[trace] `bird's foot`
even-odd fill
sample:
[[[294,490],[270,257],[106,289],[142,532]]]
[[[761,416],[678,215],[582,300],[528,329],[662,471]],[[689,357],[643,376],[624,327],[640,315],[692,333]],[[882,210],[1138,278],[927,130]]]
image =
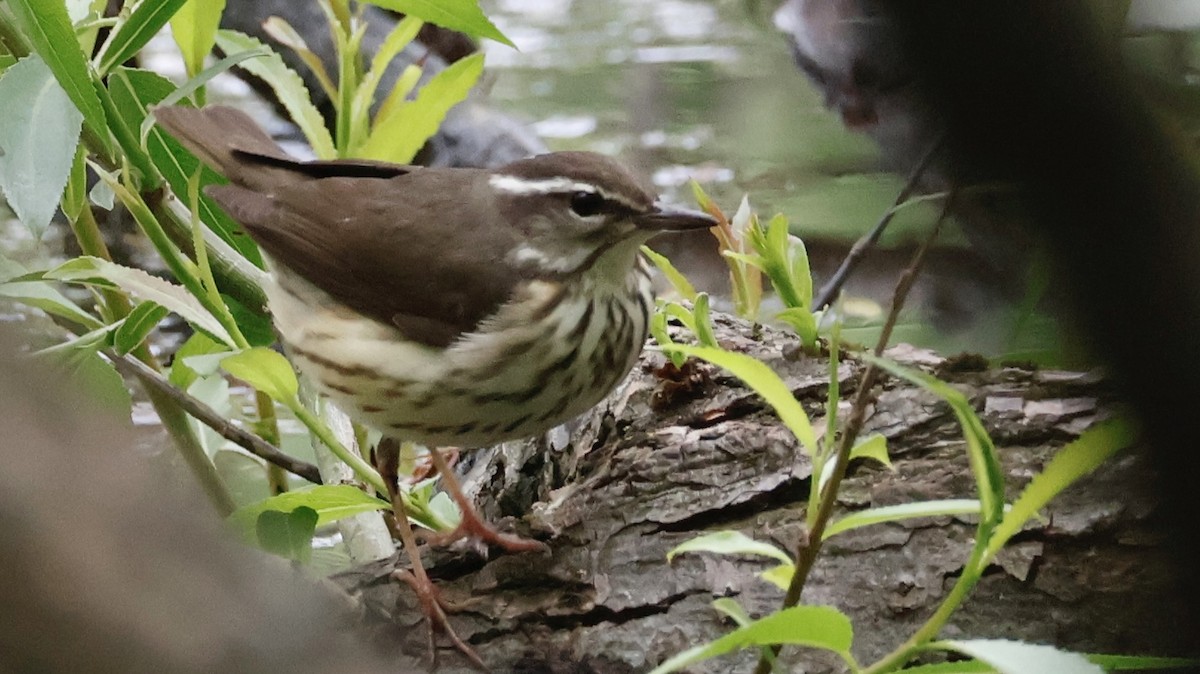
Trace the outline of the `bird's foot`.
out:
[[[393,577],[406,583],[411,587],[417,596],[424,614],[428,622],[428,646],[432,663],[432,670],[438,667],[438,653],[435,639],[438,633],[444,634],[458,651],[468,659],[476,669],[485,672],[490,671],[476,652],[460,638],[449,622],[446,614],[448,610],[453,610],[441,597],[436,587],[424,573],[415,574],[407,570],[400,569],[393,572]]]
[[[459,504],[463,519],[454,530],[444,533],[431,533],[423,532],[419,535],[430,545],[445,546],[462,539],[468,538],[499,547],[508,552],[540,552],[549,553],[550,549],[545,543],[513,534],[503,533],[481,519],[470,504]]]
[[[551,549],[542,542],[510,534],[501,533],[481,518],[465,494],[459,481],[446,458],[438,449],[431,449],[430,457],[436,467],[451,498],[458,505],[462,518],[460,524],[451,532],[444,534],[424,534],[424,540],[434,545],[446,545],[464,538],[470,538],[499,547],[509,552],[521,552],[538,551],[549,553]]]

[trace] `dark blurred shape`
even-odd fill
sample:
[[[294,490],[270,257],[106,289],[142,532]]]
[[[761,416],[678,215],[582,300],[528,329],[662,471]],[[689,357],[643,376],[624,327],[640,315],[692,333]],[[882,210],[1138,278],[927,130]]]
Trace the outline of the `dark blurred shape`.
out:
[[[787,0],[774,13],[775,26],[786,34],[797,65],[823,95],[826,107],[839,114],[847,128],[867,135],[879,145],[882,168],[907,176],[943,134],[945,121],[939,104],[925,95],[922,72],[913,54],[906,49],[900,26],[888,12],[886,0]],[[961,191],[954,203],[953,214],[983,265],[976,271],[979,279],[1013,301],[1023,295],[1035,240],[1021,224],[1027,215],[1004,174],[991,165],[954,161],[954,155],[938,151],[917,184],[922,192],[936,192],[958,187]],[[956,313],[972,313],[972,307],[935,312],[942,327],[971,320]],[[937,288],[937,295],[955,296],[952,290]]]
[[[787,35],[796,64],[823,95],[826,107],[839,114],[847,128],[868,135],[879,144],[885,168],[906,174],[936,139],[941,126],[935,110],[928,108],[916,85],[918,78],[909,55],[904,52],[896,26],[881,10],[882,0],[787,0],[774,13],[775,26]]]
[[[477,51],[479,46],[469,37],[461,33],[433,24],[428,24],[423,25],[417,36],[417,40],[446,62],[453,63]]]
[[[1200,416],[1196,412],[1200,359],[1200,187],[1185,140],[1165,131],[1120,60],[1114,29],[1088,10],[1100,4],[1077,0],[970,3],[942,0],[886,3],[886,11],[922,84],[924,98],[945,123],[950,161],[977,171],[1007,176],[1018,184],[1037,234],[1047,242],[1059,278],[1091,347],[1109,364],[1124,393],[1140,415],[1157,460],[1165,503],[1180,561],[1186,564],[1181,599],[1191,610],[1191,624],[1178,625],[1182,633],[1200,634],[1200,583],[1190,551],[1200,520],[1200,502],[1194,495],[1200,471]]]
[[[437,133],[427,144],[418,157],[417,163],[439,166],[497,166],[547,150],[541,140],[521,123],[481,102],[476,95],[452,108]],[[333,108],[316,79],[299,58],[289,49],[276,44],[263,30],[262,23],[271,16],[283,17],[302,36],[311,50],[324,62],[327,72],[337,73],[335,48],[324,14],[316,2],[292,0],[240,0],[228,3],[222,17],[222,27],[244,32],[275,48],[283,58],[304,80],[315,103],[329,116]],[[425,79],[442,70],[451,62],[471,53],[471,42],[463,36],[445,30],[426,26],[419,37],[431,39],[431,44],[415,41],[405,48],[390,65],[378,88],[377,102],[391,89],[406,66],[419,63],[425,70]],[[365,5],[360,8],[368,27],[362,41],[362,51],[368,62],[398,21],[397,15],[374,6]],[[257,82],[251,82],[267,98],[274,96],[269,89]]]
[[[128,426],[102,414],[42,369],[11,361],[17,345],[0,329],[0,410],[6,427],[0,442],[0,616],[0,672],[342,672],[392,671],[352,637],[347,604],[279,560],[234,544],[197,491],[169,488],[177,482],[154,470],[134,450]]]

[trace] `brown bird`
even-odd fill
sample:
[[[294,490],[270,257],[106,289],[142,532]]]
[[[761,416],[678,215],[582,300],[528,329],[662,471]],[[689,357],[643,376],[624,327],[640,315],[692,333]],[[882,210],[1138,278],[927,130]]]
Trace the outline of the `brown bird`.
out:
[[[396,441],[409,440],[429,446],[432,461],[464,514],[460,531],[511,550],[538,550],[543,544],[498,533],[478,517],[437,447],[477,448],[546,431],[594,406],[626,376],[642,349],[653,304],[648,267],[638,247],[659,231],[712,227],[716,222],[706,214],[663,207],[649,188],[614,160],[591,152],[562,152],[534,156],[496,169],[426,168],[362,160],[300,161],[288,156],[245,114],[227,107],[156,109],[157,122],[232,183],[206,190],[265,251],[272,280],[265,289],[280,339],[295,366],[354,417],[383,433],[379,468],[392,486],[399,534],[414,567],[409,578],[435,628],[445,629],[459,647],[481,664],[451,630],[422,564],[395,488]]]

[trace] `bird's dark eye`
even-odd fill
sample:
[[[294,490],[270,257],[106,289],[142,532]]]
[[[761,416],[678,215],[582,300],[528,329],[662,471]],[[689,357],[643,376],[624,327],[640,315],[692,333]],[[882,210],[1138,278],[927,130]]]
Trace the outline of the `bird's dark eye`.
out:
[[[595,215],[603,209],[605,201],[603,197],[596,193],[584,191],[579,191],[572,194],[570,200],[570,208],[576,214],[582,217],[586,217]]]

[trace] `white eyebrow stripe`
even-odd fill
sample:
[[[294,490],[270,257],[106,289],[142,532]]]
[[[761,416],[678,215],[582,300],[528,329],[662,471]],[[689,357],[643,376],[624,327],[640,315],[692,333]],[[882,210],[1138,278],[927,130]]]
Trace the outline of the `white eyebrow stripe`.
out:
[[[605,191],[592,184],[581,182],[565,177],[559,177],[533,180],[505,174],[495,174],[489,177],[489,185],[498,191],[514,195],[524,195],[581,192],[594,193],[608,200],[614,201],[634,209],[638,208],[621,196]]]

